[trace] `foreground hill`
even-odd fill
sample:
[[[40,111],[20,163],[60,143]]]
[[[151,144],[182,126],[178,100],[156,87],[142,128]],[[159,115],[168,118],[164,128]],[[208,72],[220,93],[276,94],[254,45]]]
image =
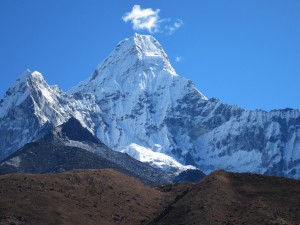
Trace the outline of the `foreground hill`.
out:
[[[158,191],[132,178],[112,170],[83,170],[52,175],[13,174],[1,176],[0,181],[0,224],[62,224],[66,225],[83,224],[103,224],[107,225],[114,224],[146,224],[142,221],[147,221],[155,216],[166,206],[167,200],[169,195]]]
[[[175,203],[170,206],[157,218],[151,224],[159,225],[168,225],[193,224],[204,225],[213,224],[218,225],[222,224],[229,225],[259,225],[294,225],[299,224],[300,218],[300,181],[296,180],[252,174],[246,174],[230,173],[223,171],[217,171],[203,179],[200,183],[196,184],[188,193]]]
[[[77,171],[55,174],[34,175],[30,174],[13,174],[0,176],[0,224],[79,224],[97,224],[164,225],[194,224],[201,225],[218,225],[222,224],[233,225],[246,224],[255,225],[259,224],[264,225],[295,225],[300,223],[300,181],[288,179],[257,175],[229,173],[222,171],[218,171],[208,176],[197,184],[186,183],[163,185],[156,188],[150,187],[128,176],[112,170],[77,170]]]

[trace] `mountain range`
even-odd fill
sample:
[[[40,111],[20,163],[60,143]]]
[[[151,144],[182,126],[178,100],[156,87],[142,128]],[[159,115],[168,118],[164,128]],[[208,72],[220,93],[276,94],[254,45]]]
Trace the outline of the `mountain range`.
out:
[[[300,178],[300,109],[288,109],[267,111],[259,110],[251,111],[225,104],[214,98],[209,99],[202,94],[191,81],[177,74],[159,42],[153,36],[136,34],[132,37],[121,41],[107,58],[97,66],[92,75],[86,80],[65,92],[57,86],[50,86],[39,72],[25,71],[17,81],[8,89],[0,103],[0,159],[5,166],[5,161],[23,147],[22,152],[28,143],[45,140],[45,135],[57,128],[55,132],[59,133],[60,126],[68,122],[70,118],[74,118],[91,134],[76,142],[98,142],[117,152],[126,153],[135,159],[166,172],[174,172],[178,174],[184,171],[198,169],[208,174],[215,170],[220,169],[237,172],[247,172],[265,174],[295,178]],[[56,139],[52,132],[52,141],[60,139]],[[68,138],[69,146],[72,141]],[[82,136],[74,134],[77,138]]]

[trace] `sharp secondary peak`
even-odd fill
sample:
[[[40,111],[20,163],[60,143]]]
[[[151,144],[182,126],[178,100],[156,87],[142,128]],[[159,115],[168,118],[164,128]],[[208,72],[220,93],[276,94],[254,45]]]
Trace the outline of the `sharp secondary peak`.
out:
[[[37,71],[33,71],[32,73],[29,69],[26,69],[16,81],[16,82],[20,83],[18,82],[24,82],[28,80],[29,79],[37,79],[41,80],[41,79],[43,80],[44,79],[41,73]]]
[[[4,98],[12,95],[16,95],[18,93],[26,93],[28,88],[30,87],[37,86],[41,87],[43,86],[47,86],[47,84],[42,75],[42,74],[37,71],[32,72],[28,69],[26,69],[21,75],[6,92]]]

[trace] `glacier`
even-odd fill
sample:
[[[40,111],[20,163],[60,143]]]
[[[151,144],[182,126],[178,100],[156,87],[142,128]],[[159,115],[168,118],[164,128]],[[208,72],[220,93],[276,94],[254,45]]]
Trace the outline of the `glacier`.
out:
[[[26,72],[8,91],[0,103],[0,136],[2,140],[0,147],[0,158],[7,156],[25,144],[37,138],[49,125],[58,126],[71,117],[75,117],[105,144],[113,150],[126,153],[139,160],[163,169],[176,168],[180,170],[196,167],[205,173],[209,173],[217,169],[239,172],[248,172],[300,178],[300,109],[288,109],[267,111],[259,110],[250,111],[234,106],[227,105],[214,98],[208,99],[196,88],[192,81],[178,75],[171,65],[167,55],[158,41],[153,36],[136,34],[132,37],[121,41],[106,59],[98,65],[92,75],[65,93],[56,86],[49,86],[38,72]],[[22,119],[21,115],[26,116],[26,120]]]

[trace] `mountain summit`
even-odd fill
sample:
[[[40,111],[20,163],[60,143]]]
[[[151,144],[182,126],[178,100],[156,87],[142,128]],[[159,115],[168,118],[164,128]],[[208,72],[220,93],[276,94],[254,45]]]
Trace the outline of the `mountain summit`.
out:
[[[169,161],[168,165],[175,165],[168,157],[164,157],[163,154],[170,154],[173,149],[174,140],[168,136],[169,130],[166,123],[167,119],[170,114],[176,113],[175,109],[178,105],[181,99],[195,97],[206,102],[206,97],[198,91],[192,82],[176,74],[170,63],[166,54],[156,39],[152,36],[135,34],[132,38],[126,39],[118,44],[116,48],[96,69],[93,75],[88,80],[81,83],[69,92],[75,96],[82,96],[87,93],[96,97],[96,105],[100,108],[101,114],[92,113],[94,116],[93,121],[99,121],[101,116],[101,123],[95,122],[93,127],[99,139],[111,148],[120,151],[127,153],[139,160],[164,167],[167,166],[162,162]]]
[[[99,64],[91,77],[86,81],[81,83],[70,91],[72,93],[79,91],[93,93],[97,95],[104,93],[108,93],[118,91],[125,93],[136,89],[136,88],[144,90],[151,89],[154,81],[158,85],[168,79],[172,79],[172,77],[177,75],[170,63],[168,58],[162,47],[156,39],[149,35],[142,35],[136,34],[132,37],[121,41],[107,58],[103,62]]]
[[[299,178],[300,170],[300,111],[291,109],[266,111],[257,110],[253,111],[244,110],[238,107],[227,105],[215,99],[207,99],[195,86],[192,81],[178,75],[172,67],[165,52],[157,40],[151,36],[136,34],[132,37],[121,41],[108,57],[98,66],[90,77],[70,90],[68,94],[63,92],[59,88],[49,86],[44,80],[40,74],[36,72],[25,75],[9,90],[0,104],[0,159],[10,154],[25,144],[37,138],[43,129],[49,126],[56,127],[73,117],[111,149],[129,154],[136,159],[167,171],[179,172],[187,169],[196,167],[204,172],[209,173],[217,169],[222,169],[238,172],[250,172]]]

